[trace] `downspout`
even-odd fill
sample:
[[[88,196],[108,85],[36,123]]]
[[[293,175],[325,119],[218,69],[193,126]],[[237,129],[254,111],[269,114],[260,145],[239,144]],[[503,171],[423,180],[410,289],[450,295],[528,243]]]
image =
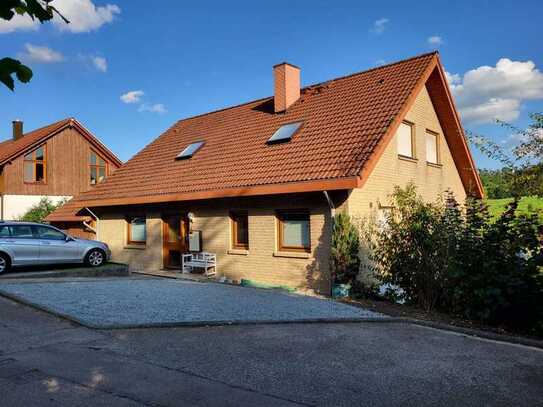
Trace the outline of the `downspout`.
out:
[[[98,238],[98,236],[97,229],[94,228],[89,224],[85,221],[82,221],[83,225],[92,231],[96,234],[96,238]],[[86,210],[87,210],[96,221],[98,226],[99,217],[98,219],[98,216],[87,207],[83,208]]]
[[[327,191],[323,191],[323,193],[328,203],[330,210],[330,214],[332,219],[335,215],[335,207]]]
[[[0,207],[1,205],[0,212],[0,220],[4,221],[4,193],[1,193],[0,196]]]
[[[323,193],[327,201],[330,211],[330,218],[333,225],[335,214],[335,207],[332,200],[329,195],[328,191],[324,190]],[[330,298],[332,301],[333,295],[333,283],[335,279],[335,276],[334,276],[331,271],[330,276]]]
[[[85,221],[82,222],[84,226],[88,229],[92,231],[96,234],[97,234],[97,230]]]

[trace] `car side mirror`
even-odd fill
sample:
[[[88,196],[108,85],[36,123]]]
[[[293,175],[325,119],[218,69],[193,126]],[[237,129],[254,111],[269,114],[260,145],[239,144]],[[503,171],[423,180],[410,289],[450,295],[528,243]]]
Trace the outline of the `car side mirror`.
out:
[[[71,236],[67,235],[66,234],[65,241],[67,242],[74,241],[74,240]]]

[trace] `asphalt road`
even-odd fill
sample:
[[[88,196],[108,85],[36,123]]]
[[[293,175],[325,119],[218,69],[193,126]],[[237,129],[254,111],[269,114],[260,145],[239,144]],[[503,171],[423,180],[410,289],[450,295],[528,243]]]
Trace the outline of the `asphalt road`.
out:
[[[0,298],[0,405],[5,406],[354,406],[543,406],[543,350],[479,339],[423,327],[398,323],[356,323],[265,325],[96,331],[74,325],[28,307]]]

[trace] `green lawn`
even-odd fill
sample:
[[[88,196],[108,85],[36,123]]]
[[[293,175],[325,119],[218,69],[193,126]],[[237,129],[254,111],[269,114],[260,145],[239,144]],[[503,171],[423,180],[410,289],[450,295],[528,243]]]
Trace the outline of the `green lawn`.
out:
[[[530,196],[528,197],[523,197],[520,202],[518,209],[519,213],[525,213],[536,212],[539,214],[539,218],[543,221],[543,197],[537,198],[539,197]],[[495,217],[499,216],[505,209],[507,204],[512,201],[512,198],[506,198],[502,199],[487,199],[486,202],[489,206],[489,210],[492,216]]]

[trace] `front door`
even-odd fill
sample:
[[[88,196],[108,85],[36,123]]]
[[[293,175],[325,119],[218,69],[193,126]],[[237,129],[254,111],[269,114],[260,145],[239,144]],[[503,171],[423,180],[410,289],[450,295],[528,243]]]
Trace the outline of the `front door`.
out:
[[[186,252],[187,247],[186,242],[186,233],[187,223],[184,217],[180,216],[174,216],[163,219],[163,264],[165,268],[181,268],[181,254]]]

